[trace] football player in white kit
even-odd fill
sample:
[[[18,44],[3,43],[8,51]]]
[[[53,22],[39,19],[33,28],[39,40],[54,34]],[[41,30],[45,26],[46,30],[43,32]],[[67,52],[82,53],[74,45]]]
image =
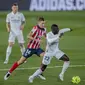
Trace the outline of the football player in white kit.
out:
[[[9,41],[8,46],[6,52],[6,58],[4,62],[4,64],[7,64],[9,60],[9,57],[11,53],[13,44],[15,43],[15,41],[16,37],[20,46],[21,52],[23,54],[25,50],[24,44],[24,40],[22,30],[23,32],[25,22],[25,18],[23,14],[19,12],[18,11],[18,4],[16,3],[15,2],[12,6],[12,12],[8,14],[7,13],[6,22],[7,31],[9,32],[9,36],[8,43]]]
[[[64,33],[64,32],[71,31],[73,31],[69,28],[66,28],[59,30],[58,25],[54,24],[51,26],[51,30],[53,30],[47,34],[47,42],[46,51],[42,61],[41,67],[32,75],[30,76],[28,80],[29,80],[30,83],[33,83],[33,79],[37,76],[43,72],[44,72],[44,71],[46,68],[49,63],[50,65],[50,62],[54,55],[58,60],[60,60],[64,61],[63,67],[61,73],[59,75],[60,80],[63,81],[64,80],[63,77],[64,79],[64,74],[67,69],[69,66],[70,62],[68,57],[65,53],[60,50],[59,50],[58,46],[59,44],[59,40]]]

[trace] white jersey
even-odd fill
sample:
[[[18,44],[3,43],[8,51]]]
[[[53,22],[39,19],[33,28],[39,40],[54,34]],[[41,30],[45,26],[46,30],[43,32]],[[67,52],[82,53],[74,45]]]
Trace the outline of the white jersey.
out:
[[[47,35],[47,41],[46,52],[51,53],[52,53],[52,54],[57,52],[59,50],[58,45],[59,45],[59,41],[61,33],[63,33],[71,30],[69,29],[71,28],[66,28],[59,30],[59,33],[55,35],[51,32],[50,31]]]
[[[10,24],[10,30],[11,28],[10,32],[14,33],[15,35],[19,35],[22,31],[21,32],[20,27],[23,21],[25,21],[25,18],[23,14],[19,12],[18,12],[15,14],[12,12],[8,14],[6,18],[6,22]]]
[[[47,35],[47,45],[45,54],[42,61],[43,64],[46,65],[50,64],[51,61],[53,57],[54,57],[59,60],[65,53],[63,51],[59,50],[58,46],[59,44],[59,40],[62,32],[63,33],[71,30],[69,29],[71,28],[64,28],[66,29],[61,29],[58,34],[55,35],[51,32],[50,31]]]

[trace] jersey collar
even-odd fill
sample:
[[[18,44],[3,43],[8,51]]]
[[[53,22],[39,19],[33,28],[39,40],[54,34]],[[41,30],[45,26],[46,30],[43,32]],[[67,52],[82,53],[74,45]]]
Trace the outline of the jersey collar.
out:
[[[44,28],[40,28],[39,24],[38,26],[37,24],[38,29],[43,30],[44,32],[45,29]]]
[[[19,13],[17,12],[14,14],[12,10],[12,14],[15,15]]]

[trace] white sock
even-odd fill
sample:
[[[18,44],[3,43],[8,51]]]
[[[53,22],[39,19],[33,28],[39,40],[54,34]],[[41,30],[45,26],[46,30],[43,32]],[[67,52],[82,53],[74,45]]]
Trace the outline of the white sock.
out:
[[[70,61],[66,61],[65,63],[64,61],[63,67],[61,73],[62,74],[64,74],[68,67],[69,67]]]
[[[10,46],[8,46],[6,52],[6,58],[7,62],[9,59],[10,53],[11,55],[12,47]]]
[[[21,47],[20,45],[20,49],[22,54],[22,56],[25,51],[25,47],[23,46]]]
[[[34,78],[41,74],[42,72],[42,70],[40,68],[37,70],[36,71],[32,76]]]

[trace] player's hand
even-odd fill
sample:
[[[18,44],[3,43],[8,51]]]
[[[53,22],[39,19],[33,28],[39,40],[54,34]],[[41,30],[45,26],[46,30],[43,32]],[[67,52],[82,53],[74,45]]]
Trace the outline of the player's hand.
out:
[[[24,28],[24,26],[20,26],[20,30],[23,30]]]
[[[72,31],[74,30],[70,28],[70,31]]]
[[[10,31],[10,29],[7,29],[8,34]]]

